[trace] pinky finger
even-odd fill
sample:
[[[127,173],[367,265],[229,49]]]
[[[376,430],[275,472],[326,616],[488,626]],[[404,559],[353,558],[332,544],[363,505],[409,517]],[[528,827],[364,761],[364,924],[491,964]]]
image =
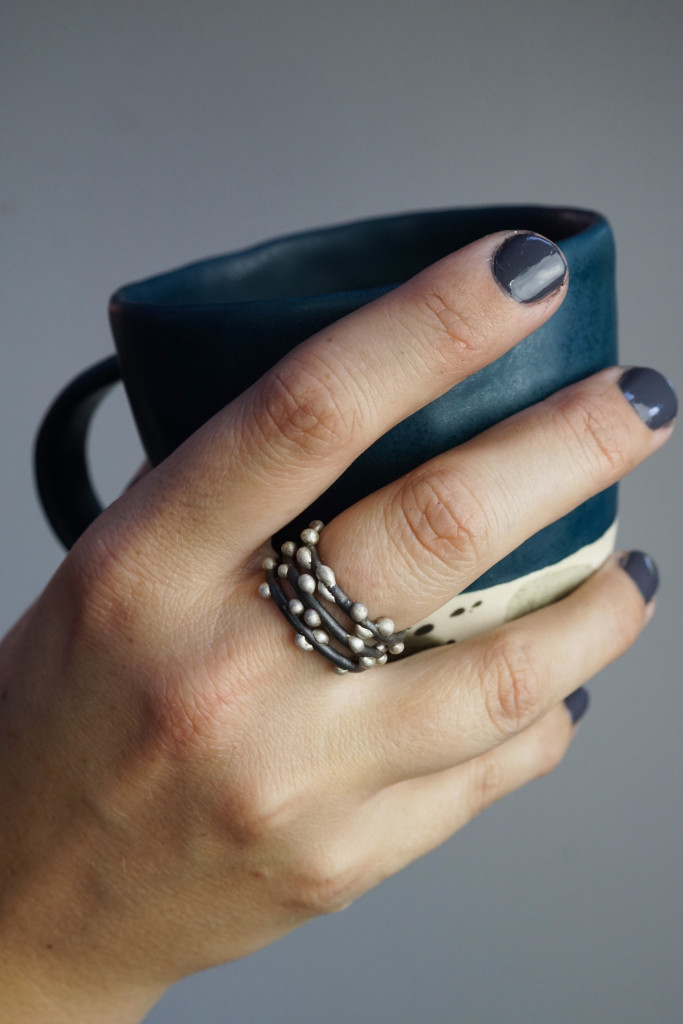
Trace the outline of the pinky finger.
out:
[[[372,848],[377,870],[375,884],[441,844],[486,808],[533,780],[549,773],[559,765],[568,750],[575,730],[574,724],[587,708],[587,693],[581,689],[564,703],[557,706],[526,730],[487,752],[461,765],[437,774],[399,783],[380,792],[366,805],[368,830],[373,834],[365,836],[365,849]]]

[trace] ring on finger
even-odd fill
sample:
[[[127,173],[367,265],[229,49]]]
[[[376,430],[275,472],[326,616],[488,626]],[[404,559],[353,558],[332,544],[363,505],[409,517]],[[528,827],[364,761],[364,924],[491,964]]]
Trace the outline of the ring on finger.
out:
[[[282,544],[280,558],[267,557],[263,563],[267,581],[259,586],[261,597],[272,599],[285,618],[295,629],[295,642],[300,649],[306,651],[316,650],[334,664],[337,672],[360,672],[387,662],[389,655],[400,655],[404,650],[405,630],[396,632],[393,621],[387,615],[371,620],[364,602],[352,601],[340,586],[331,567],[322,563],[317,548],[323,524],[317,519],[301,532],[301,545],[289,540]],[[348,626],[331,613],[331,607],[349,618]]]

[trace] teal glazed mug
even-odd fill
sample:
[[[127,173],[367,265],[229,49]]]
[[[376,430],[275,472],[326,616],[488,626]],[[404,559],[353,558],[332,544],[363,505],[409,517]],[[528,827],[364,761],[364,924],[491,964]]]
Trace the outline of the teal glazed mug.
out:
[[[517,346],[390,430],[362,454],[294,524],[285,524],[275,543],[295,536],[313,517],[328,521],[339,511],[418,465],[569,384],[617,362],[613,234],[604,216],[588,210],[537,206],[502,206],[428,211],[381,217],[290,235],[237,252],[198,262],[118,289],[110,301],[109,313],[117,354],[83,372],[56,398],[39,429],[35,450],[36,485],[46,514],[60,540],[69,548],[102,510],[88,475],[86,457],[87,428],[99,402],[115,382],[122,379],[142,442],[152,466],[159,463],[214,414],[249,386],[298,343],[388,291],[447,254],[491,232],[510,229],[530,230],[558,243],[570,268],[569,288],[564,303],[551,319]],[[464,639],[567,594],[600,565],[615,547],[616,487],[609,488],[531,537],[435,614],[411,628],[408,649]]]

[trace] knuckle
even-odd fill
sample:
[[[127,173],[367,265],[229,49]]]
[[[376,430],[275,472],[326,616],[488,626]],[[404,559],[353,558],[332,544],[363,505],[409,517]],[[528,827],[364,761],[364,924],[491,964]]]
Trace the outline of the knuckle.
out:
[[[505,773],[497,751],[494,750],[488,754],[473,759],[470,763],[470,794],[469,809],[471,818],[475,817],[489,807],[499,799],[505,791]]]
[[[244,850],[265,848],[276,843],[276,838],[284,831],[287,814],[284,802],[279,794],[269,794],[263,790],[263,781],[246,771],[239,779],[232,779],[230,785],[223,794],[221,804],[221,816],[224,830],[231,843]]]
[[[309,353],[305,360],[293,356],[283,371],[273,371],[255,413],[256,424],[268,450],[280,451],[284,445],[288,450],[307,457],[324,457],[332,451],[343,448],[358,432],[362,418],[362,399],[346,372],[340,367],[318,360],[314,361]]]
[[[73,597],[74,608],[85,626],[89,625],[95,628],[106,624],[110,629],[126,630],[135,618],[135,612],[139,599],[140,590],[150,585],[142,566],[142,559],[138,560],[131,556],[133,544],[118,531],[95,528],[88,533],[74,546],[63,566],[68,591]]]
[[[302,799],[284,777],[264,764],[254,751],[248,734],[255,730],[246,723],[230,739],[235,768],[225,779],[221,789],[218,810],[221,826],[230,843],[243,850],[276,850],[285,863],[290,859],[286,849],[286,836],[300,815]]]
[[[480,352],[486,344],[488,332],[484,314],[468,308],[458,308],[454,300],[455,296],[449,294],[446,288],[437,282],[416,290],[411,302],[410,327],[412,333],[432,344],[436,342],[438,346],[447,343],[449,360],[452,364],[453,347],[464,355]]]
[[[346,850],[335,848],[334,844],[328,843],[316,849],[310,849],[295,863],[291,872],[287,900],[288,907],[298,913],[303,913],[307,916],[315,916],[334,913],[347,908],[357,895],[360,889],[358,868],[350,859]]]
[[[144,642],[146,637],[158,635],[177,621],[188,622],[193,602],[196,598],[194,591],[182,586],[181,578],[173,574],[160,556],[159,541],[134,514],[118,520],[108,516],[92,526],[71,550],[63,566],[76,620],[86,634],[100,635],[103,639],[115,637]]]
[[[363,870],[352,845],[333,834],[334,830],[311,822],[311,806],[319,804],[320,792],[316,784],[301,788],[300,783],[277,778],[262,767],[249,772],[238,782],[234,780],[222,800],[223,827],[230,843],[242,849],[256,862],[278,863],[278,900],[290,912],[307,917],[330,913],[346,908],[363,888]],[[302,834],[307,834],[307,841],[302,841]]]
[[[593,477],[598,480],[619,478],[628,467],[627,437],[621,434],[619,421],[611,414],[599,397],[575,393],[568,395],[560,395],[555,402],[555,418],[567,440],[570,450],[577,453],[581,461],[586,462]]]
[[[312,800],[319,801],[319,793],[314,787],[302,792],[297,784],[277,779],[262,768],[247,772],[240,781],[233,780],[227,793],[222,796],[221,816],[225,834],[231,844],[244,851],[253,862],[277,862],[279,902],[290,912],[308,917],[335,912],[348,906],[363,888],[363,871],[352,845],[325,833],[316,826],[315,833],[322,838],[313,838],[310,820]],[[302,842],[302,830],[307,830],[309,839]]]
[[[533,644],[519,635],[505,635],[485,648],[481,678],[484,703],[488,717],[496,733],[505,738],[520,731],[536,718],[542,707],[543,688],[542,683],[543,675],[538,660],[538,653]]]
[[[536,765],[538,777],[547,776],[557,769],[563,760],[568,748],[566,733],[554,728],[554,723],[549,720],[548,726],[540,730],[536,737]]]
[[[450,577],[455,570],[465,574],[475,572],[489,540],[491,529],[489,518],[480,502],[462,480],[454,482],[453,476],[432,471],[427,474],[412,474],[400,486],[396,503],[397,522],[391,524],[390,533],[403,557],[407,556],[424,571],[425,558],[430,571],[441,566]]]

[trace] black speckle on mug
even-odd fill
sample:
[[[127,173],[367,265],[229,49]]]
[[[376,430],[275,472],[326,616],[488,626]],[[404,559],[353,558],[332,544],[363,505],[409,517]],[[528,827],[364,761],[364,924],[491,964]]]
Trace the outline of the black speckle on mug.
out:
[[[433,624],[427,624],[422,626],[415,630],[414,636],[423,636],[431,632],[434,628]]]
[[[474,608],[478,607],[483,604],[482,600],[479,600],[472,605],[472,608]]]
[[[456,643],[456,640],[454,639],[450,639],[445,643],[449,644],[453,644]]]
[[[459,607],[452,612],[450,613],[450,617],[454,617],[462,614],[467,610],[463,607]]]

